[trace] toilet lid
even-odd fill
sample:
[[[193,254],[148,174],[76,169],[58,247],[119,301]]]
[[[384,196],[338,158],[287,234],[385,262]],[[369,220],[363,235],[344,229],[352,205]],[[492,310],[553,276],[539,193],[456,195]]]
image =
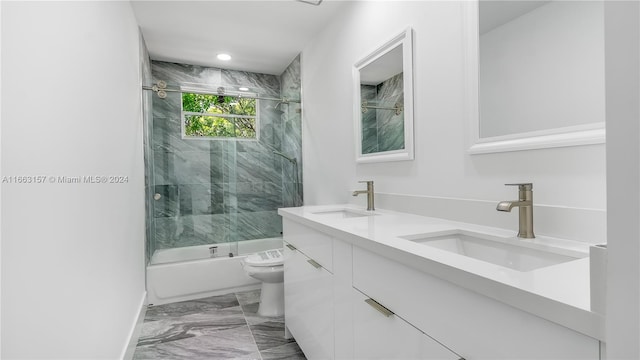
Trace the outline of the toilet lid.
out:
[[[284,260],[283,253],[282,249],[273,249],[249,255],[244,260],[246,264],[253,266],[271,266],[282,265]]]

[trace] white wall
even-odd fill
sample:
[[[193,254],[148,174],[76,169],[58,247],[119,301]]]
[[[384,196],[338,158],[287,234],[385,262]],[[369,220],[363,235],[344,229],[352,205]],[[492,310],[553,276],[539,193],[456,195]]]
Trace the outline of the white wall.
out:
[[[2,359],[113,359],[122,357],[144,296],[144,175],[139,66],[138,29],[129,2],[2,2],[2,176],[46,176],[45,184],[2,184]],[[63,184],[49,181],[48,176],[119,175],[129,177],[125,184]]]
[[[465,151],[465,135],[464,60],[461,4],[456,2],[362,2],[353,4],[308,46],[303,53],[305,200],[307,204],[343,203],[350,200],[349,191],[361,186],[356,179],[375,179],[377,192],[389,197],[395,194],[407,194],[404,200],[423,197],[434,199],[444,208],[449,202],[468,204],[467,200],[491,203],[515,197],[514,189],[504,187],[502,183],[531,180],[534,184],[535,202],[557,210],[580,209],[587,213],[604,213],[608,206],[609,246],[607,349],[609,359],[640,359],[640,268],[639,236],[640,198],[638,187],[640,180],[638,105],[638,56],[640,11],[638,2],[605,2],[605,19],[607,99],[607,145],[597,145],[469,156]],[[353,128],[351,116],[352,97],[351,92],[351,65],[385,39],[409,24],[415,28],[415,102],[416,160],[409,162],[355,165],[354,157]],[[567,227],[591,226],[583,219]],[[606,175],[610,178],[607,201]],[[559,224],[566,220],[559,216]]]
[[[604,26],[603,3],[598,1],[583,1],[569,2],[555,1],[550,2],[489,31],[480,36],[479,90],[481,117],[481,138],[562,127],[604,122]]]
[[[2,258],[2,253],[1,251],[2,245],[2,210],[0,205],[0,261]],[[2,293],[1,282],[0,285],[0,324],[2,324]],[[1,123],[1,113],[0,116],[0,160],[2,156],[2,144],[1,140],[2,136]],[[2,75],[0,70],[0,101],[2,98]],[[0,30],[2,25],[2,2],[0,2]],[[0,329],[0,358],[2,353],[2,345],[1,326]],[[0,45],[0,69],[2,69],[2,48]],[[2,266],[0,266],[0,282],[2,278]],[[2,192],[0,189],[0,204],[2,204]],[[0,166],[0,177],[2,173],[1,166]]]
[[[606,325],[607,347],[607,360],[628,359],[640,359],[640,6],[638,2],[605,2],[605,26],[607,95],[606,99],[607,115],[607,156],[608,232],[607,321]]]
[[[534,203],[541,207],[594,209],[602,213],[606,207],[605,145],[598,145],[493,154],[473,155],[466,154],[468,128],[467,103],[465,96],[465,57],[464,2],[396,1],[353,2],[303,51],[304,137],[305,204],[345,203],[351,200],[350,191],[362,187],[356,180],[373,179],[378,194],[406,194],[420,197],[479,200],[491,205],[487,211],[497,218],[506,220],[511,227],[517,228],[517,212],[506,214],[494,211],[497,201],[514,199],[517,195],[517,190],[503,184],[515,182],[534,182]],[[353,135],[351,69],[354,63],[408,25],[414,27],[415,161],[356,165]]]

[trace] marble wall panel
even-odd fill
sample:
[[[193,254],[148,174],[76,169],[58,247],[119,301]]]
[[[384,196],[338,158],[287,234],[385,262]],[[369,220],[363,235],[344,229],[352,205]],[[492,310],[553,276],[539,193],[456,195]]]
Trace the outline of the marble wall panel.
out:
[[[291,182],[287,186],[283,182],[283,165],[289,162],[274,154],[273,150],[282,151],[286,147],[289,155],[301,162],[301,121],[300,104],[280,104],[276,101],[259,100],[258,140],[214,139],[182,139],[181,99],[179,93],[170,93],[165,100],[153,95],[153,114],[150,158],[154,168],[150,178],[154,185],[153,189],[161,198],[151,203],[158,208],[152,212],[153,225],[151,235],[155,238],[156,248],[168,248],[278,236],[281,232],[281,221],[275,209],[284,206],[284,186],[294,189]],[[170,86],[205,84],[209,87],[226,86],[247,86],[262,96],[279,97],[281,91],[287,92],[289,98],[300,99],[300,58],[296,58],[282,76],[277,76],[154,61],[150,64],[154,81],[163,80]]]
[[[236,188],[237,208],[239,212],[253,212],[275,210],[283,206],[282,199],[282,185],[280,182],[276,183],[270,182],[247,182],[245,183],[237,183]]]
[[[367,109],[367,111],[361,114],[362,144],[362,153],[366,154],[378,152],[378,136],[377,111],[373,109]],[[361,85],[360,92],[361,90],[361,99],[371,105],[377,105],[377,90],[376,86],[370,85]]]
[[[182,100],[180,92],[167,92],[166,98],[161,98],[154,94],[152,98],[152,102],[153,114],[154,118],[157,117],[166,117],[176,119],[180,119],[181,109],[182,111]]]
[[[155,235],[156,245],[156,249],[172,248],[188,246],[202,245],[229,242],[232,236],[230,231],[229,218],[226,214],[216,214],[212,215],[187,215],[174,217],[160,218],[156,219]]]
[[[297,167],[288,162],[282,161],[282,175],[283,200],[284,206],[299,206],[303,204],[302,187],[302,103],[292,102],[281,107],[284,111],[284,122],[282,140],[282,152],[289,157],[296,159]],[[289,99],[296,99],[302,102],[301,85],[301,67],[300,56],[297,56],[285,70],[281,76],[281,93]]]
[[[169,85],[209,84],[217,86],[222,84],[221,69],[174,63],[156,61],[152,61],[152,74],[154,79],[154,83],[159,80],[163,80]]]
[[[155,205],[154,217],[158,218],[173,217],[189,215],[224,214],[224,207],[223,184],[194,184],[192,185],[156,185],[153,199]]]
[[[301,100],[301,75],[301,71],[300,56],[296,56],[291,63],[290,63],[281,76],[281,96],[285,97],[288,99],[297,100]]]
[[[155,171],[154,177],[156,185],[204,184],[216,184],[221,183],[225,180],[223,170],[223,154],[215,152],[187,151],[177,152],[170,152],[154,151]]]
[[[153,136],[153,149],[159,151],[171,152],[192,151],[215,151],[222,146],[212,147],[212,141],[199,139],[190,139],[186,140],[182,138],[180,117],[177,115],[172,117],[154,116],[153,123],[154,123]]]
[[[157,218],[180,216],[180,208],[178,186],[174,185],[155,185],[155,192],[153,197],[154,209],[155,210],[153,216]]]
[[[282,110],[283,104],[278,105],[280,102],[268,100],[261,100],[259,108],[259,143],[264,145],[274,150],[280,150],[282,146],[283,128],[284,120],[284,111]]]
[[[386,151],[404,149],[404,112],[397,114],[391,110],[377,110],[378,136],[379,151]],[[395,103],[403,103],[403,74],[400,73],[378,85],[378,98],[381,106],[390,107],[395,107]]]
[[[271,97],[280,97],[280,85],[278,77],[273,75],[252,73],[249,72],[221,69],[222,78],[221,85],[233,87],[244,86],[258,90],[260,96]]]
[[[291,207],[300,206],[302,203],[302,195],[303,193],[302,184],[294,181],[284,181],[282,189],[283,195],[283,207]]]
[[[362,153],[365,154],[395,150],[404,149],[404,111],[397,115],[394,110],[384,109],[369,109],[367,112],[363,113],[361,118],[362,124]],[[392,108],[398,103],[403,104],[403,73],[400,73],[375,86],[365,85],[361,85],[361,97],[370,105]]]
[[[210,184],[178,185],[179,194],[180,215],[196,215],[219,214],[224,214],[224,201],[223,184],[214,183]]]
[[[271,211],[263,211],[239,213],[237,215],[237,228],[232,230],[239,240],[259,239],[261,238],[278,237],[282,235],[282,222],[280,217],[275,210]]]

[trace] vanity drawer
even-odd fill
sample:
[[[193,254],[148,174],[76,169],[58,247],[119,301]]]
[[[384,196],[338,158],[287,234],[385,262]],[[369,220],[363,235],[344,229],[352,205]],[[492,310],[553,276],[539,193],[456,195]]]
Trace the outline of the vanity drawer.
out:
[[[285,324],[305,354],[309,359],[334,359],[334,336],[333,275],[299,251],[290,249],[285,241],[284,282]]]
[[[352,289],[353,328],[354,340],[354,359],[420,359],[457,360],[462,359],[458,355],[440,344],[407,322],[356,289]]]
[[[333,272],[333,239],[329,236],[313,229],[283,218],[283,237],[285,242],[293,246],[299,251],[303,253],[310,258],[317,262],[328,271]]]
[[[353,286],[390,309],[425,333],[466,358],[503,359],[527,358],[548,359],[599,359],[599,341],[505,304],[465,289],[453,284],[360,248],[353,247]]]

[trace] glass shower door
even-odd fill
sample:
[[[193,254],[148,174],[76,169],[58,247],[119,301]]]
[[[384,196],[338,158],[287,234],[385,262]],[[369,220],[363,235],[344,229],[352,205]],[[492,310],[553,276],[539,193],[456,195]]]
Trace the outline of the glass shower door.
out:
[[[171,250],[179,250],[189,259],[210,257],[214,248],[217,256],[234,256],[282,246],[281,234],[282,230],[281,219],[277,213],[277,208],[301,205],[301,105],[298,101],[278,101],[285,96],[289,99],[299,99],[299,59],[296,59],[283,75],[277,76],[159,62],[152,62],[153,82],[165,81],[169,90],[163,98],[152,94],[152,117],[145,120],[148,131],[145,147],[147,167],[148,248],[154,255]],[[208,113],[201,116],[198,111],[184,111],[183,89],[205,84],[217,75],[221,84],[206,85],[212,93],[201,98],[211,103],[224,102],[233,118],[233,99],[217,99],[215,88],[229,89],[247,86],[260,98],[255,104],[255,138],[248,132],[247,138],[197,137],[198,129],[189,134],[185,134],[185,128],[204,117],[207,122],[213,117],[209,105],[201,108]]]

